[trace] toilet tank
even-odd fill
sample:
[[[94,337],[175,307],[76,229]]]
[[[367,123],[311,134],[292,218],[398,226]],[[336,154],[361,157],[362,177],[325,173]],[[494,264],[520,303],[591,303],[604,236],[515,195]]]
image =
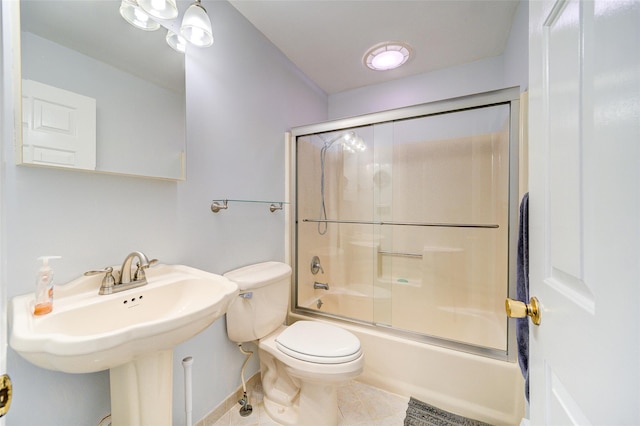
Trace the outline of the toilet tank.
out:
[[[227,272],[224,276],[238,285],[240,292],[240,296],[235,297],[228,307],[226,320],[228,337],[235,342],[246,342],[263,338],[278,328],[284,323],[287,313],[290,290],[291,267],[285,263],[277,262],[266,262],[247,266]]]

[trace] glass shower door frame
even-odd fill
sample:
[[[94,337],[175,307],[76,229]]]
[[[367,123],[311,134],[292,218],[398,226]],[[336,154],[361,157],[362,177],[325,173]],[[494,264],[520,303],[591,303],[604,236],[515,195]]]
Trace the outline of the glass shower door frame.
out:
[[[290,172],[288,193],[290,194],[291,213],[292,217],[289,221],[290,256],[294,284],[291,291],[291,312],[305,316],[357,323],[362,326],[383,329],[388,333],[427,343],[498,359],[514,361],[517,354],[515,335],[515,325],[508,321],[506,350],[477,346],[461,342],[396,329],[384,324],[356,320],[298,306],[298,269],[307,267],[308,259],[298,259],[298,225],[302,218],[298,216],[299,210],[297,195],[297,138],[327,132],[342,131],[354,128],[414,118],[431,116],[497,105],[509,105],[508,188],[508,287],[505,297],[515,297],[516,279],[516,258],[519,198],[518,172],[519,156],[519,147],[520,91],[519,86],[505,89],[471,95],[354,117],[293,128],[291,132],[291,143],[289,149]]]

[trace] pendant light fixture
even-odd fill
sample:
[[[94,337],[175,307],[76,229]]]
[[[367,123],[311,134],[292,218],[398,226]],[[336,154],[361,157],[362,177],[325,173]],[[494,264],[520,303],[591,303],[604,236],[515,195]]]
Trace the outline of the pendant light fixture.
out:
[[[167,20],[175,19],[178,15],[178,9],[176,4],[176,0],[138,0],[139,6],[148,14],[156,18]]]
[[[200,47],[207,47],[213,44],[212,26],[209,17],[200,0],[195,0],[184,13],[179,32],[169,29],[165,38],[167,43],[175,50],[181,53],[185,53],[187,42]],[[148,31],[157,30],[161,25],[156,19],[168,21],[176,19],[179,15],[176,0],[121,0],[120,13],[127,22],[136,27]],[[171,23],[166,28],[173,28]]]
[[[190,5],[184,15],[181,27],[181,35],[189,42],[200,47],[207,47],[213,45],[213,39],[211,22],[206,11],[202,5],[200,0],[197,0]]]
[[[168,29],[166,37],[166,41],[169,45],[171,47],[178,52],[185,54],[187,41],[180,35]]]
[[[119,10],[122,17],[129,23],[137,28],[147,31],[154,31],[160,28],[160,24],[149,17],[147,13],[141,9],[136,0],[122,0],[121,5]]]

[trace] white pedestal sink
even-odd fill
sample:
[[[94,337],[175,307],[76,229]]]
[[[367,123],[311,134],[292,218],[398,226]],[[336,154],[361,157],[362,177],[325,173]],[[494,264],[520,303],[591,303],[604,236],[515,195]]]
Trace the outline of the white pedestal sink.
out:
[[[119,366],[110,369],[111,419],[112,425],[170,425],[172,417],[172,380],[173,350],[165,350],[156,352]],[[138,423],[134,423],[136,419],[140,419]]]
[[[54,311],[44,316],[33,316],[34,293],[13,298],[11,302],[10,346],[24,358],[42,368],[70,373],[87,373],[110,369],[112,425],[170,425],[172,420],[172,386],[173,348],[202,331],[225,313],[231,300],[238,292],[236,284],[221,276],[181,265],[159,265],[147,270],[148,285],[108,295],[98,295],[101,277],[81,277],[65,285],[55,287]]]

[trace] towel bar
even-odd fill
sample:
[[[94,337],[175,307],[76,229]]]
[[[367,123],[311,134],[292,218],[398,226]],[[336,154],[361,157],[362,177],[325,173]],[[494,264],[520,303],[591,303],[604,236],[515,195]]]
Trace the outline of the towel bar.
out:
[[[269,209],[271,213],[275,212],[279,210],[283,210],[285,202],[277,201],[269,201],[247,200],[222,199],[218,200],[213,200],[210,208],[213,213],[221,212],[219,211],[229,209],[228,202],[251,203],[266,204],[270,204]]]
[[[408,226],[446,227],[469,228],[499,228],[499,224],[466,224],[444,223],[433,223],[411,222],[376,221],[341,220],[319,219],[303,219],[303,222],[322,223],[354,224],[373,225],[385,225]]]

